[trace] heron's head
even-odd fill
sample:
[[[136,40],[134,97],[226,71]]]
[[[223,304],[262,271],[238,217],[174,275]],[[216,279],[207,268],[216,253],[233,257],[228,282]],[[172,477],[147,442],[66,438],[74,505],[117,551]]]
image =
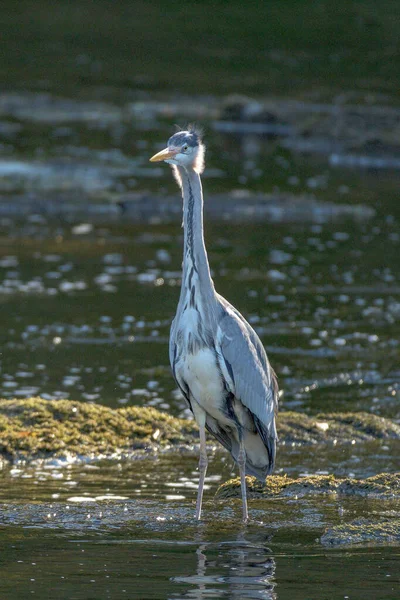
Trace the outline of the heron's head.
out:
[[[205,148],[201,139],[201,132],[193,126],[189,126],[188,130],[176,132],[168,141],[167,147],[150,158],[150,162],[164,161],[170,164],[187,169],[192,169],[198,173],[202,172],[204,168],[204,154]]]

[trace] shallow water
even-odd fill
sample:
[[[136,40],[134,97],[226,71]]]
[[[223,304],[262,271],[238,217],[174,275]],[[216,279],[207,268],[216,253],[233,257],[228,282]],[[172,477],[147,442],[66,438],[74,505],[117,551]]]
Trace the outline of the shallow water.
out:
[[[398,510],[398,503],[327,496],[324,500],[312,497],[264,502],[250,501],[251,519],[246,527],[240,523],[241,501],[220,502],[212,500],[217,484],[232,473],[232,464],[221,451],[211,453],[209,474],[206,480],[203,522],[197,523],[193,518],[197,478],[197,459],[193,454],[167,455],[118,464],[79,465],[61,468],[50,465],[43,467],[15,468],[0,480],[0,498],[3,503],[0,518],[1,537],[0,590],[3,598],[44,597],[55,594],[61,598],[243,598],[374,598],[395,599],[399,582],[398,568],[399,553],[397,548],[357,548],[331,549],[322,547],[319,538],[325,526],[373,514],[390,515]],[[294,473],[301,474],[308,463],[312,466],[312,451],[306,449]],[[369,454],[375,458],[370,468],[378,470],[380,443],[369,447]],[[297,463],[290,449],[282,448],[281,461]],[[346,453],[361,458],[365,449],[351,447]],[[327,451],[326,460],[338,460],[331,451]],[[367,474],[360,468],[356,475]]]
[[[92,224],[89,233],[76,233],[77,225],[56,224],[46,221],[30,227],[27,241],[27,225],[10,221],[2,227],[0,269],[3,274],[0,290],[3,306],[0,317],[3,354],[1,361],[0,394],[4,397],[41,395],[46,398],[69,398],[107,403],[112,406],[130,403],[147,404],[185,415],[185,406],[170,376],[167,352],[169,328],[179,293],[181,252],[181,232],[178,223],[167,225]],[[280,381],[283,407],[314,412],[336,410],[369,410],[398,419],[400,303],[397,220],[377,217],[361,223],[347,220],[333,224],[299,223],[231,225],[209,222],[206,233],[216,288],[242,310],[261,336]]]
[[[324,552],[295,531],[272,546],[268,532],[257,526],[240,532],[232,525],[225,530],[214,535],[202,526],[194,527],[187,540],[173,533],[162,536],[144,531],[133,533],[128,527],[117,533],[107,534],[100,532],[77,534],[28,529],[22,539],[13,528],[6,528],[11,544],[3,563],[2,592],[4,597],[23,598],[32,596],[42,598],[55,593],[58,597],[83,600],[89,598],[140,598],[144,600],[164,598],[239,598],[288,599],[293,597],[314,599],[325,598],[360,598],[390,600],[396,598],[398,582],[398,553],[390,549],[361,549]],[[327,567],[329,571],[330,585],[326,585]],[[351,574],[347,569],[352,564]]]

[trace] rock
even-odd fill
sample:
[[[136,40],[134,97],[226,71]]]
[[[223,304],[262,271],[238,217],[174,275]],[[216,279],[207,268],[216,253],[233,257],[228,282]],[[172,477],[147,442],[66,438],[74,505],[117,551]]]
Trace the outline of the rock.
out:
[[[336,443],[350,443],[354,441],[366,441],[384,438],[391,438],[400,439],[400,426],[390,420],[367,413],[337,413],[319,414],[314,417],[310,417],[302,413],[292,412],[278,413],[278,429],[280,441],[284,444],[307,443],[312,444],[330,441]]]
[[[192,448],[199,438],[195,421],[179,419],[150,407],[136,406],[114,409],[102,405],[62,400],[44,400],[39,398],[0,400],[0,458],[13,462],[60,457],[118,457],[134,453],[145,448],[162,449],[170,445],[175,447],[179,445]],[[342,444],[388,438],[400,438],[400,426],[390,420],[365,413],[352,413],[322,414],[312,417],[293,412],[281,412],[278,418],[278,432],[281,444],[293,445],[306,444]],[[209,443],[214,440],[209,435]]]
[[[372,544],[379,545],[391,543],[400,543],[400,517],[393,517],[395,518],[381,519],[375,522],[364,518],[360,518],[348,523],[335,526],[326,529],[320,540],[323,545],[328,546],[333,546],[359,544]]]
[[[115,457],[147,447],[164,447],[169,444],[192,443],[196,440],[196,432],[192,422],[176,418],[152,408],[132,406],[115,410],[105,406],[66,400],[44,400],[40,398],[0,400],[0,455],[12,462],[35,459],[70,456],[91,457]]]
[[[265,486],[253,477],[247,477],[248,498],[268,499],[275,498],[297,498],[310,495],[325,494],[349,495],[383,499],[400,499],[400,472],[391,474],[383,473],[364,479],[337,478],[333,475],[313,475],[296,479],[285,476],[273,475],[267,477]],[[234,478],[221,485],[216,492],[216,497],[222,499],[237,497],[241,497],[240,478]]]
[[[289,525],[316,529],[326,527],[320,539],[321,544],[328,546],[360,544],[383,544],[400,542],[400,472],[395,473],[383,473],[363,479],[337,478],[333,475],[313,475],[296,479],[285,476],[269,475],[264,486],[253,477],[247,477],[248,496],[252,503],[252,511],[258,510],[262,518],[269,519],[271,528],[285,529]],[[240,478],[235,478],[220,486],[216,494],[217,499],[223,500],[241,497]],[[348,523],[343,522],[343,515],[351,514],[353,520]],[[354,520],[355,513],[359,517]]]

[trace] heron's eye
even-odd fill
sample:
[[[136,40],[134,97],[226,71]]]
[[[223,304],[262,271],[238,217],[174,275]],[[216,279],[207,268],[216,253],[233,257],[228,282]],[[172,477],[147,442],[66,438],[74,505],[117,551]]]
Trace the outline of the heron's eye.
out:
[[[184,144],[182,148],[183,151],[186,152],[188,148],[188,145],[186,144]]]

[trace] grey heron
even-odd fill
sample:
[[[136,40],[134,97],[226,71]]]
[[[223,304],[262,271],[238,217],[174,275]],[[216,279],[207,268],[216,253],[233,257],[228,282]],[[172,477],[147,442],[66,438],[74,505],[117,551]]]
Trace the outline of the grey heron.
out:
[[[246,484],[245,474],[253,475],[263,482],[274,467],[277,437],[275,419],[278,403],[278,388],[275,374],[269,363],[265,350],[257,334],[237,309],[216,292],[210,272],[203,230],[203,195],[200,175],[204,168],[204,147],[199,130],[189,125],[188,130],[175,133],[168,141],[167,147],[150,158],[151,162],[164,161],[172,165],[175,177],[182,191],[184,239],[181,291],[176,314],[171,326],[169,352],[173,375],[198,424],[200,441],[199,482],[195,518],[201,519],[203,488],[208,463],[206,447],[206,429],[228,450],[239,467],[244,521],[248,519]]]

